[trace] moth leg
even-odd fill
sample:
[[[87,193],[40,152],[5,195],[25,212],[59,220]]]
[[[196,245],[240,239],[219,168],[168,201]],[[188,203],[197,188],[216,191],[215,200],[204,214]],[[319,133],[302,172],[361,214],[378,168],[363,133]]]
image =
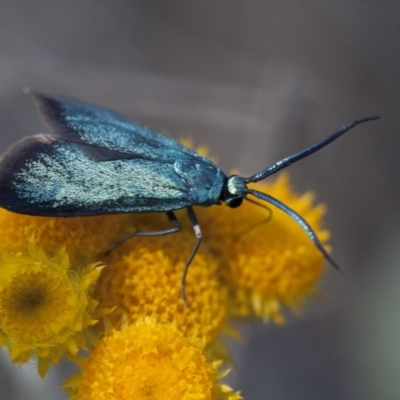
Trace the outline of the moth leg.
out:
[[[158,231],[142,231],[138,230],[132,233],[121,238],[112,244],[110,248],[107,251],[105,255],[107,256],[117,247],[127,240],[133,237],[138,236],[160,236],[178,232],[181,228],[181,226],[175,215],[171,210],[166,213],[168,219],[172,226],[172,228]]]
[[[181,280],[181,296],[187,308],[189,305],[186,295],[186,279],[189,267],[195,256],[198,250],[201,243],[202,237],[202,233],[195,214],[192,207],[187,207],[187,213],[191,224],[197,239],[194,247],[187,261],[186,261],[184,269]]]
[[[169,234],[178,232],[181,228],[181,226],[175,215],[172,211],[167,211],[169,212],[166,212],[167,217],[172,226],[172,228],[158,231],[142,231],[138,230],[129,236],[129,237],[136,236],[160,236],[167,235]]]

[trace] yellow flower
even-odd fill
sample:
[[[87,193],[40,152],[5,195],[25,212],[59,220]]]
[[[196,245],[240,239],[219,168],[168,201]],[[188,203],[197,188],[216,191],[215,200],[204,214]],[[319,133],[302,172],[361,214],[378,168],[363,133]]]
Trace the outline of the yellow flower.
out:
[[[142,400],[242,400],[241,395],[220,382],[227,372],[219,372],[220,361],[209,362],[206,357],[220,353],[224,360],[229,359],[217,338],[221,332],[229,333],[228,317],[259,317],[282,324],[284,308],[299,310],[307,298],[317,293],[316,285],[323,272],[324,258],[299,225],[286,214],[272,206],[267,209],[245,201],[241,207],[234,209],[225,206],[197,207],[196,211],[203,234],[203,241],[190,267],[186,282],[186,291],[189,307],[185,307],[181,294],[181,280],[186,262],[197,240],[184,210],[176,213],[182,225],[181,231],[175,234],[153,237],[135,237],[118,246],[106,259],[104,254],[117,240],[135,231],[135,222],[142,231],[155,231],[167,228],[160,225],[161,214],[114,215],[91,217],[59,218],[25,216],[0,209],[2,236],[0,243],[0,345],[6,346],[14,363],[23,363],[32,358],[37,359],[39,372],[43,377],[52,363],[56,364],[64,356],[75,360],[83,371],[66,382],[73,400],[129,399]],[[277,198],[300,214],[312,227],[324,245],[329,238],[329,232],[321,229],[321,220],[325,212],[324,205],[314,206],[311,192],[298,197],[289,186],[287,174],[282,174],[274,183],[253,185],[258,189]],[[97,345],[84,359],[78,355],[79,350],[86,350],[88,339]],[[103,324],[97,324],[95,337],[91,327],[112,310]],[[104,259],[108,266],[100,276],[103,265],[92,261]],[[207,154],[207,148],[198,148],[199,153]]]
[[[188,341],[177,328],[174,324],[158,324],[152,319],[146,319],[133,325],[127,326],[120,331],[112,330],[109,335],[103,338],[82,365],[82,372],[68,380],[65,386],[70,387],[71,400],[114,400],[126,400],[130,399],[141,400],[214,400],[218,399],[231,400],[241,400],[241,396],[225,385],[219,384],[219,380],[224,374],[218,372],[219,362],[208,363],[201,349],[201,341],[196,345]]]
[[[0,246],[0,251],[25,251],[30,239],[34,235],[36,243],[47,251],[53,251],[64,246],[73,262],[83,260],[90,262],[103,258],[105,253],[114,242],[134,229],[130,224],[130,215],[111,215],[88,217],[74,217],[70,218],[54,217],[41,217],[18,214],[0,208],[0,224],[2,228]]]
[[[85,348],[85,336],[87,328],[95,323],[100,314],[96,309],[98,304],[91,296],[92,286],[98,279],[102,266],[98,264],[90,264],[80,269],[71,270],[68,255],[63,248],[51,258],[38,246],[31,239],[27,252],[11,253],[4,253],[0,262],[0,345],[4,345],[8,348],[11,358],[14,362],[25,363],[34,355],[38,361],[39,372],[43,377],[51,363],[57,364],[63,355],[76,355],[79,348]]]
[[[192,339],[203,338],[208,346],[212,344],[226,323],[228,302],[227,289],[221,283],[217,272],[219,265],[216,259],[210,254],[205,245],[201,246],[190,266],[186,282],[186,292],[190,307],[185,306],[181,296],[181,279],[186,260],[190,255],[196,240],[195,236],[191,228],[185,226],[179,233],[156,237],[133,238],[118,248],[111,254],[109,266],[104,272],[99,282],[95,296],[103,307],[116,307],[109,317],[115,325],[123,316],[130,323],[150,315],[160,323],[175,323],[187,338]],[[144,231],[160,229],[159,222],[160,214],[136,216],[140,220],[139,227]],[[185,215],[179,219],[184,220]]]
[[[224,206],[202,210],[196,208],[207,244],[220,260],[223,266],[221,274],[232,289],[233,301],[233,315],[241,317],[258,316],[266,320],[271,319],[278,323],[283,323],[282,309],[288,307],[297,310],[302,306],[306,298],[316,293],[316,284],[323,272],[324,258],[299,225],[289,216],[272,206],[268,207],[271,211],[245,201],[243,205],[236,209],[230,209]],[[324,205],[313,206],[313,194],[309,192],[301,196],[296,195],[288,185],[288,174],[281,174],[274,183],[253,185],[258,190],[263,191],[277,198],[300,214],[313,227],[323,244],[329,237],[329,232],[321,229],[321,219],[325,212]]]

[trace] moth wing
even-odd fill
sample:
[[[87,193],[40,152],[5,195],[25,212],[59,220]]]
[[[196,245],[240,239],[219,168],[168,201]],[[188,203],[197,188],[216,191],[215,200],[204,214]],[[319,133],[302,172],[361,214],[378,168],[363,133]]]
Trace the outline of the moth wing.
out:
[[[171,162],[175,159],[186,155],[199,159],[210,161],[202,157],[195,152],[172,139],[151,130],[147,127],[124,117],[112,111],[65,97],[34,94],[34,98],[41,116],[56,137],[73,142],[82,142],[111,150],[107,153],[111,159],[120,158],[142,158],[150,160]],[[104,153],[99,157],[98,161],[106,161]],[[119,152],[114,154],[111,151]]]
[[[85,143],[77,143],[61,140],[55,136],[42,134],[24,138],[11,147],[0,159],[0,207],[19,213],[46,216],[76,216],[136,212],[170,211],[199,203],[199,190],[193,190],[182,175],[176,173],[176,165],[160,160],[156,161],[140,158],[122,159],[99,162],[87,156],[98,151],[98,146]],[[211,170],[210,178],[215,179]]]

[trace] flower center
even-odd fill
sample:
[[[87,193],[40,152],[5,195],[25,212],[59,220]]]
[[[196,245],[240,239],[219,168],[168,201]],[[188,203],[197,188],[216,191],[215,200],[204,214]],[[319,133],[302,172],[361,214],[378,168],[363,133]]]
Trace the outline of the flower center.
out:
[[[45,302],[48,295],[45,287],[31,287],[28,291],[24,292],[18,291],[15,293],[14,304],[13,308],[17,314],[21,314],[30,315],[40,310],[40,308]]]
[[[6,334],[22,341],[41,341],[65,331],[74,320],[78,301],[77,293],[65,273],[61,273],[45,270],[31,272],[24,269],[24,273],[16,273],[9,282],[1,288],[0,297],[0,315],[1,327]]]

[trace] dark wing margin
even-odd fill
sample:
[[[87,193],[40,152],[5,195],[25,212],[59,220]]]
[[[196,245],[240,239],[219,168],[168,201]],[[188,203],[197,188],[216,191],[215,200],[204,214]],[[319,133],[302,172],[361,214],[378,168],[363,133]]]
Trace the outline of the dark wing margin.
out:
[[[37,93],[30,93],[34,101],[39,114],[44,123],[57,138],[66,140],[77,143],[81,141],[80,137],[77,132],[68,128],[67,121],[67,116],[65,111],[61,105],[65,102],[72,102],[72,99],[57,97],[52,97]]]
[[[31,159],[36,154],[41,154],[47,152],[50,144],[56,141],[57,139],[51,135],[39,134],[33,136],[29,136],[22,139],[9,148],[9,150],[1,156],[0,161],[0,207],[13,211],[20,212],[24,212],[24,209],[27,207],[26,200],[20,198],[14,186],[16,175],[25,165],[28,154]]]
[[[64,129],[65,125],[60,122],[61,110],[58,102],[51,98],[41,94],[35,93],[30,93],[34,101],[38,111],[45,125],[49,127],[52,131],[61,133]]]

